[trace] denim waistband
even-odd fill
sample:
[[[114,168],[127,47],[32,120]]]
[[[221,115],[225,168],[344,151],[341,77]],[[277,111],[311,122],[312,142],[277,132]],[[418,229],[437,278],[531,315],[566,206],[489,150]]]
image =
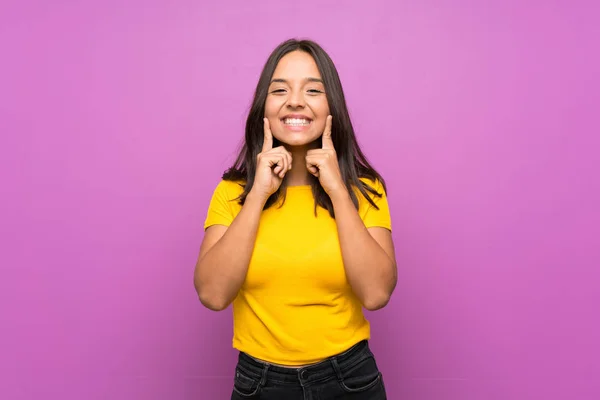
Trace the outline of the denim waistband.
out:
[[[262,382],[271,381],[282,384],[299,384],[303,385],[309,383],[319,381],[328,377],[335,376],[341,377],[342,371],[348,370],[367,357],[373,356],[370,350],[367,340],[363,340],[342,353],[328,358],[318,363],[302,367],[283,367],[256,359],[243,352],[239,354],[237,367],[244,373]]]

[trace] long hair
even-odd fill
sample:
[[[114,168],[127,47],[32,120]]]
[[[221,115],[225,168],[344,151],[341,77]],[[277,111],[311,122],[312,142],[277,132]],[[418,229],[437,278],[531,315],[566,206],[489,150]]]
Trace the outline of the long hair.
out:
[[[264,139],[264,124],[265,104],[271,79],[278,64],[282,57],[293,51],[303,51],[312,56],[315,61],[322,78],[329,107],[333,120],[331,137],[336,151],[341,174],[355,207],[358,209],[358,200],[353,188],[357,188],[360,192],[373,206],[378,208],[366,191],[380,198],[382,194],[363,182],[358,178],[366,178],[372,181],[378,180],[386,191],[385,181],[370,164],[358,145],[348,111],[341,83],[336,67],[327,53],[315,41],[290,39],[278,45],[269,57],[264,66],[255,90],[253,101],[246,122],[244,143],[233,165],[222,176],[223,180],[240,182],[245,189],[238,199],[242,205],[253,185],[256,168],[257,156],[261,152]],[[315,199],[315,215],[318,205],[326,209],[334,219],[333,204],[315,176],[309,174],[313,195]],[[281,199],[285,201],[286,188],[284,184],[270,196],[265,205],[265,210]],[[282,144],[273,137],[273,148]]]

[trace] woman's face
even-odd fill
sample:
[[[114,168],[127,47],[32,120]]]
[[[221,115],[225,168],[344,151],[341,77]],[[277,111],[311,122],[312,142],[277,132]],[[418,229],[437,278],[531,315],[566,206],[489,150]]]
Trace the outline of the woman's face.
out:
[[[325,125],[326,119],[329,114],[329,108],[322,79],[314,59],[307,53],[300,51],[294,51],[287,54],[280,60],[274,72],[268,91],[265,107],[265,116],[268,118],[273,136],[281,142],[290,146],[304,146],[313,142],[322,135]]]

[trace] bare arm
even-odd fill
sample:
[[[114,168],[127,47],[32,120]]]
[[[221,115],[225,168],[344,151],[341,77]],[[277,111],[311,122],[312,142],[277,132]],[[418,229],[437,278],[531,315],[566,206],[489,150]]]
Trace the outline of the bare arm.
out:
[[[335,214],[343,260],[347,277],[354,292],[366,309],[375,310],[382,308],[388,303],[397,281],[397,271],[393,241],[389,230],[384,228],[366,228],[351,200],[347,191],[340,191],[340,193],[331,196]]]
[[[384,307],[388,302],[396,284],[397,278],[397,273],[393,242],[390,231],[384,228],[366,228],[354,205],[343,181],[332,137],[332,116],[329,114],[322,137],[322,148],[308,150],[306,158],[306,166],[309,172],[318,178],[322,186],[332,201],[346,275],[353,291],[366,309],[374,310]]]
[[[241,209],[229,227],[218,225],[211,226],[206,231],[195,268],[194,275],[194,284],[200,300],[207,308],[217,311],[225,309],[236,297],[246,277],[256,239],[261,214],[268,197],[279,188],[285,175],[291,168],[292,163],[291,154],[282,146],[272,148],[273,140],[267,118],[265,119],[263,148],[261,153],[257,157],[257,166],[254,184]]]
[[[232,302],[244,282],[255,242],[261,213],[265,202],[249,195],[243,207],[230,226],[216,225],[209,227],[206,231],[201,247],[194,274],[194,284],[201,302],[208,308],[215,311],[223,310]]]

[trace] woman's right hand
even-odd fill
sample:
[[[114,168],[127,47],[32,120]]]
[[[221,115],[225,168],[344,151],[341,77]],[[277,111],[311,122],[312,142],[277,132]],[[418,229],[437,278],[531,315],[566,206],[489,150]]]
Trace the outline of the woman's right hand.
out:
[[[273,149],[273,138],[268,119],[264,117],[264,140],[262,150],[258,155],[254,180],[250,193],[265,201],[274,193],[278,190],[286,174],[292,167],[292,155],[282,145]]]

